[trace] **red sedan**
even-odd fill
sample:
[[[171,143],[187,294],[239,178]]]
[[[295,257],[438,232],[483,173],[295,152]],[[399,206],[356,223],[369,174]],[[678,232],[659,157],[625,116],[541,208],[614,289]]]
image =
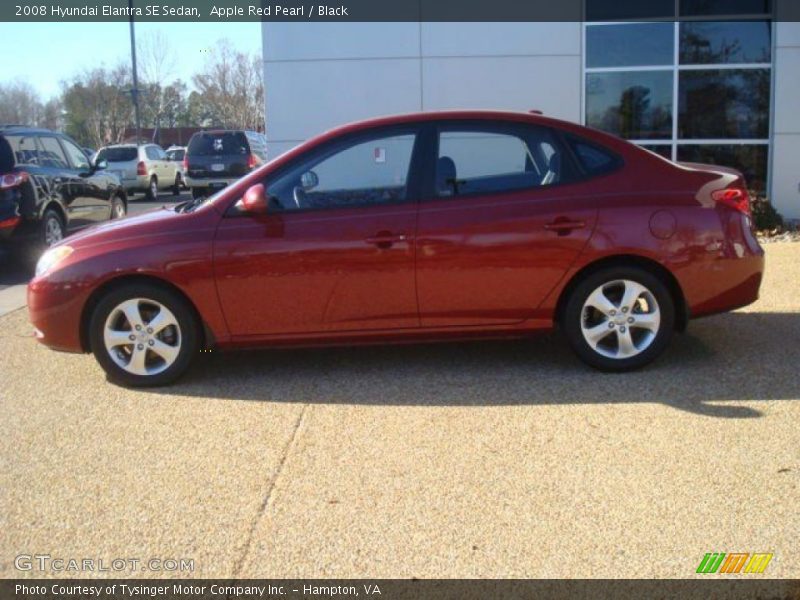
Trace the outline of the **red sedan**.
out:
[[[282,155],[210,197],[100,225],[69,238],[43,255],[28,289],[29,314],[39,341],[56,350],[93,353],[112,380],[131,386],[167,384],[183,373],[200,349],[438,340],[481,337],[523,336],[560,326],[581,360],[599,369],[620,371],[645,366],[665,349],[674,331],[684,329],[689,319],[748,305],[757,299],[764,266],[763,252],[752,234],[748,192],[740,172],[706,165],[678,165],[608,134],[535,114],[465,111],[417,114],[370,120],[335,129]]]

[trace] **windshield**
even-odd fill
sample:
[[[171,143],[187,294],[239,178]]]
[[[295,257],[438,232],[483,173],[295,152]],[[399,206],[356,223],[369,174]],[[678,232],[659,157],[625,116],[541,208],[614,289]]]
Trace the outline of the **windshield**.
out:
[[[99,162],[104,160],[108,162],[124,162],[136,160],[138,157],[138,150],[134,147],[109,147],[100,150],[95,161]]]
[[[249,145],[243,132],[223,132],[215,133],[205,132],[196,134],[191,138],[186,152],[191,156],[237,155],[249,154]]]

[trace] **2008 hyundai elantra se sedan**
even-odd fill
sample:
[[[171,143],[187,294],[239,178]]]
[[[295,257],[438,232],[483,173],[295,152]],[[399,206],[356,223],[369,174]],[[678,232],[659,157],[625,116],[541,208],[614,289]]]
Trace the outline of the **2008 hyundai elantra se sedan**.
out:
[[[620,371],[642,367],[656,358],[689,319],[741,307],[757,300],[765,262],[752,231],[747,187],[739,171],[706,165],[679,165],[606,133],[534,114],[481,111],[412,114],[364,121],[332,130],[289,151],[212,196],[101,225],[67,239],[43,255],[28,289],[29,314],[40,342],[59,351],[92,352],[113,381],[132,386],[165,384],[178,378],[202,349],[386,342],[524,336],[559,326],[581,360],[598,369]]]

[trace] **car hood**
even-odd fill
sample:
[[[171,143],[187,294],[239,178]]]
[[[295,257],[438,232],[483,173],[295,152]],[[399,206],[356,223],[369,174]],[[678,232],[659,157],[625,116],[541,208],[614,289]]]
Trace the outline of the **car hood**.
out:
[[[208,209],[189,213],[177,213],[174,208],[161,207],[121,219],[107,222],[89,227],[66,238],[62,243],[76,249],[81,248],[144,237],[161,236],[167,236],[174,233],[206,228],[219,215],[213,210]]]

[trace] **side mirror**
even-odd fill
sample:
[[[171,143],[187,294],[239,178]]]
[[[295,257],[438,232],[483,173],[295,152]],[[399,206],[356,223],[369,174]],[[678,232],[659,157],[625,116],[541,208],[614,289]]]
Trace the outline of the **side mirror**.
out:
[[[303,190],[308,191],[314,188],[319,184],[319,180],[317,174],[313,171],[308,171],[303,173],[301,177],[301,186]]]
[[[250,187],[245,193],[241,201],[242,208],[249,214],[266,214],[268,211],[268,202],[265,188],[263,184],[257,184]]]
[[[107,168],[108,164],[107,160],[104,159],[99,161],[94,162],[93,167],[94,170],[102,170]]]

